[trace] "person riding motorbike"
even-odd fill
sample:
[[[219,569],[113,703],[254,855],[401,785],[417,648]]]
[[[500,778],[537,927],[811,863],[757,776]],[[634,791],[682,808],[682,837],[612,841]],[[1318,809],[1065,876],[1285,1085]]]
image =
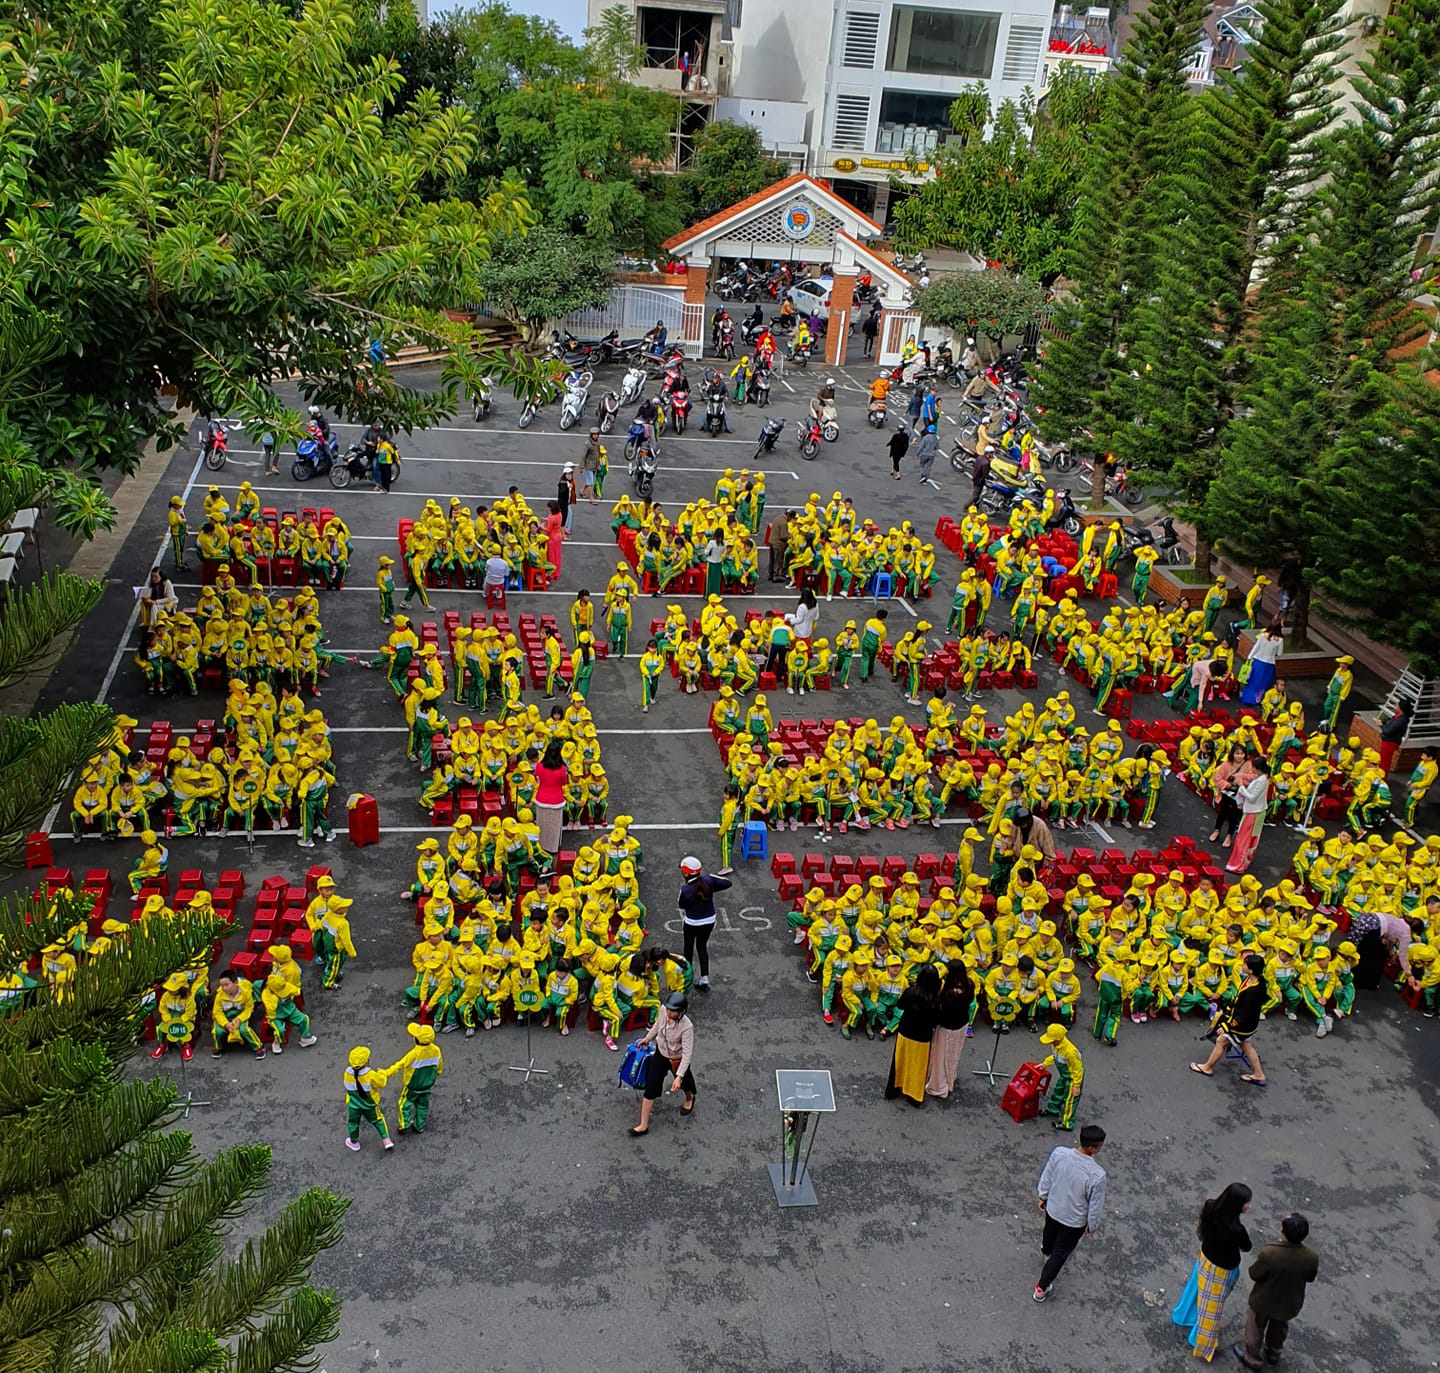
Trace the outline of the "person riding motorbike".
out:
[[[867,406],[867,415],[872,415],[887,403],[888,394],[893,384],[889,375],[882,374],[869,386],[869,400]]]
[[[787,331],[795,325],[796,310],[788,295],[782,301],[779,318],[780,328]]]
[[[802,317],[797,327],[792,347],[792,357],[802,350],[813,346],[813,340],[808,321]]]
[[[834,378],[828,377],[809,406],[809,412],[812,417],[823,423],[828,420],[834,421],[835,417],[834,397],[835,393]]]
[[[668,340],[668,330],[664,324],[663,320],[658,320],[655,328],[643,336],[642,342],[647,345],[651,354],[658,356],[663,354]]]
[[[748,341],[763,327],[764,319],[762,307],[756,301],[751,312],[741,323],[742,338]]]
[[[982,371],[982,364],[975,343],[975,338],[967,336],[960,360],[960,368],[967,374],[972,376]]]
[[[661,404],[659,396],[653,396],[642,401],[636,412],[636,420],[652,429],[661,411]]]
[[[706,386],[706,393],[707,402],[719,401],[719,411],[723,431],[727,433],[731,432],[725,403],[727,396],[726,382],[717,368],[710,373]]]
[[[755,339],[755,354],[757,366],[768,368],[772,367],[777,349],[777,343],[772,332],[767,327],[762,329]]]

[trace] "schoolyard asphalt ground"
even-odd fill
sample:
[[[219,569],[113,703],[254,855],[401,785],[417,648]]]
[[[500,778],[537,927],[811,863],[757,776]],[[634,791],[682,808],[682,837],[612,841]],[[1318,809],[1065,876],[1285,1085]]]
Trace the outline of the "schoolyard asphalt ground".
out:
[[[396,704],[381,675],[344,666],[325,682],[321,704],[336,734],[335,843],[307,853],[288,836],[174,841],[170,867],[245,868],[247,922],[261,877],[327,862],[349,896],[359,956],[336,993],[304,971],[318,1045],[259,1063],[237,1052],[216,1063],[201,1044],[187,1082],[201,1100],[185,1123],[205,1150],[259,1137],[274,1147],[274,1205],[304,1185],[327,1184],[353,1196],[342,1245],[320,1258],[314,1275],[344,1298],[341,1335],[321,1360],[330,1373],[478,1368],[543,1372],[704,1366],[718,1373],[1028,1369],[1181,1370],[1194,1362],[1168,1314],[1194,1259],[1198,1204],[1235,1178],[1255,1188],[1251,1233],[1263,1242],[1292,1207],[1308,1214],[1322,1269],[1285,1355],[1291,1369],[1381,1373],[1435,1366],[1434,1281],[1440,1201],[1435,1028],[1388,991],[1360,995],[1359,1014],[1322,1042],[1303,1024],[1271,1019],[1257,1040],[1272,1085],[1250,1089],[1229,1064],[1205,1082],[1184,1066],[1201,1051],[1199,1022],[1124,1024],[1115,1049],[1090,1038],[1088,988],[1077,1035],[1088,1068],[1079,1120],[1104,1124],[1110,1199],[1101,1231],[1083,1244],[1045,1307],[1029,1298],[1040,1262],[1034,1180],[1058,1137],[1044,1121],[1017,1125],[998,1109],[1004,1079],[1040,1047],[1022,1031],[999,1043],[1000,1085],[972,1076],[995,1042],[982,1030],[966,1049],[956,1099],[920,1110],[881,1098],[891,1047],[826,1028],[783,920],[768,862],[741,863],[712,944],[714,993],[694,999],[698,1108],[688,1121],[665,1099],[646,1139],[627,1137],[638,1106],[597,1034],[534,1032],[533,1054],[550,1075],[523,1082],[506,1066],[526,1061],[523,1029],[441,1038],[446,1062],[427,1133],[383,1154],[370,1134],[358,1156],[344,1150],[341,1074],[350,1046],[366,1042],[382,1065],[403,1053],[414,908],[400,900],[425,822]],[[402,438],[403,477],[390,496],[289,479],[262,480],[255,440],[236,435],[222,490],[250,478],[267,506],[333,506],[356,534],[356,560],[344,591],[321,593],[325,633],[341,653],[371,655],[383,640],[371,575],[425,497],[491,501],[514,481],[542,512],[563,460],[580,458],[586,428],[560,435],[554,405],[525,433],[515,427],[516,402],[500,396],[492,417]],[[668,678],[651,715],[641,716],[634,657],[597,664],[591,697],[612,788],[610,814],[631,813],[644,846],[651,932],[679,944],[673,899],[679,857],[693,851],[714,866],[722,765],[704,724],[712,697],[682,698]],[[193,530],[208,477],[181,449],[114,566],[106,598],[47,686],[40,704],[99,696],[147,724],[158,714],[183,727],[222,712],[219,694],[154,703],[134,666],[133,594],[161,547],[167,496],[185,492]],[[884,528],[909,518],[928,537],[939,513],[957,513],[969,481],[938,465],[941,491],[890,479],[881,436],[864,427],[863,369],[842,376],[840,441],[803,463],[790,426],[768,463],[769,511],[838,488]],[[818,1208],[777,1210],[765,1166],[779,1155],[776,1068],[829,1069],[839,1109],[821,1123],[812,1161]],[[564,614],[581,585],[599,594],[616,562],[609,506],[626,489],[619,428],[605,503],[578,509],[558,590],[511,595],[509,609]],[[665,438],[656,497],[672,510],[711,491],[722,468],[747,466],[762,417],[735,415],[733,436]],[[842,694],[771,698],[777,714],[918,716],[887,678]],[[944,851],[957,830],[838,835],[828,851],[860,855]],[[1148,847],[1208,831],[1208,818],[1179,782],[1169,784]],[[362,789],[379,797],[383,842],[360,851],[344,840],[345,796]],[[119,883],[138,851],[56,839],[56,861],[82,868],[109,862]],[[1295,834],[1268,830],[1255,869],[1268,885],[1287,869]],[[942,628],[958,562],[939,547],[942,585],[922,613]],[[824,371],[815,368],[771,407],[794,422]],[[1062,846],[1136,846],[1133,832],[1063,834]],[[478,593],[433,592],[434,611],[483,609]],[[1221,1365],[1242,1328],[1246,1281],[1226,1316]],[[821,632],[831,634],[863,605],[822,602]],[[821,852],[812,833],[772,835],[772,851]],[[766,585],[738,606],[793,606],[793,594]],[[889,619],[897,635],[914,622],[914,607],[896,603]],[[996,693],[991,714],[1017,709],[1020,694]],[[1060,685],[1045,661],[1037,701]],[[140,1055],[136,1073],[178,1071]],[[195,602],[195,573],[182,580],[181,603]],[[650,612],[642,597],[635,619],[642,643]]]

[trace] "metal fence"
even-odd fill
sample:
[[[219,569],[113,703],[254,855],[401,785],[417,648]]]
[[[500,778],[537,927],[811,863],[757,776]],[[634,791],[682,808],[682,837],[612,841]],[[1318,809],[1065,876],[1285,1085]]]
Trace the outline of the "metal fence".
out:
[[[703,341],[703,306],[695,306],[702,319],[692,325],[688,318],[683,285],[672,287],[645,287],[628,284],[619,284],[611,288],[609,300],[603,306],[574,312],[551,323],[551,328],[561,333],[568,332],[581,339],[598,339],[616,329],[622,338],[638,337],[653,329],[657,321],[662,322],[673,339],[681,342],[689,356],[692,341],[697,347]]]

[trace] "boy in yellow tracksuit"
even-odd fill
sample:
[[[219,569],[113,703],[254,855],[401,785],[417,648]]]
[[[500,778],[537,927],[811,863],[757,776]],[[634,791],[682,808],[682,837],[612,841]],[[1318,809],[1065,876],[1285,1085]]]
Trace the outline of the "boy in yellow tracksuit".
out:
[[[417,1133],[423,1133],[428,1119],[431,1092],[436,1081],[443,1071],[443,1055],[435,1040],[435,1031],[431,1025],[412,1023],[405,1028],[415,1043],[395,1064],[382,1071],[387,1081],[398,1072],[402,1078],[402,1085],[397,1104],[397,1121],[400,1133],[412,1128]]]
[[[266,950],[272,961],[272,968],[262,984],[261,999],[274,1038],[271,1053],[281,1055],[291,1025],[297,1027],[300,1047],[311,1047],[318,1038],[311,1033],[311,1019],[295,1004],[302,991],[301,972],[289,946],[273,945]]]
[[[358,1046],[351,1049],[342,1080],[346,1099],[347,1115],[347,1129],[346,1146],[354,1152],[360,1149],[359,1128],[361,1121],[367,1121],[374,1126],[386,1151],[394,1147],[394,1141],[390,1138],[388,1127],[380,1110],[380,1093],[387,1081],[384,1070],[369,1068],[370,1051],[367,1047]]]
[[[243,1043],[252,1050],[257,1059],[265,1059],[266,1051],[251,1022],[255,1006],[254,990],[250,983],[227,973],[219,978],[212,1004],[212,1057],[221,1057],[224,1043]]]
[[[1058,1116],[1052,1127],[1058,1131],[1068,1131],[1074,1128],[1075,1111],[1082,1094],[1084,1074],[1083,1061],[1080,1052],[1069,1039],[1064,1025],[1052,1024],[1041,1034],[1041,1042],[1050,1048],[1050,1054],[1042,1062],[1041,1067],[1054,1069],[1054,1078],[1050,1093],[1041,1110],[1041,1114]]]

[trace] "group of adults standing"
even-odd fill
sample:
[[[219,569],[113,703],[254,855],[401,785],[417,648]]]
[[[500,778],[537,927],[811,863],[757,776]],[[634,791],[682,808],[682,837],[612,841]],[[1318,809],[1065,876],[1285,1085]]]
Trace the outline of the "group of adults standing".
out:
[[[885,1093],[888,1100],[904,1095],[916,1107],[924,1106],[926,1095],[944,1100],[952,1094],[969,1023],[974,992],[967,969],[958,959],[947,966],[943,980],[936,968],[926,965],[917,972],[914,983],[901,994],[898,1004],[901,1014],[895,1033],[894,1051]]]

